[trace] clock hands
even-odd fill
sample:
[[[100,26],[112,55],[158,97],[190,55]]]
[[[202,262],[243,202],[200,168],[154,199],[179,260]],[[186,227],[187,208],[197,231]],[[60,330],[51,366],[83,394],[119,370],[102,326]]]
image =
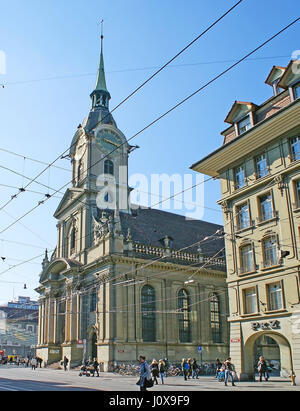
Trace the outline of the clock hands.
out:
[[[106,139],[104,139],[104,141],[115,146],[115,147],[119,147],[119,144],[116,143],[110,140]]]

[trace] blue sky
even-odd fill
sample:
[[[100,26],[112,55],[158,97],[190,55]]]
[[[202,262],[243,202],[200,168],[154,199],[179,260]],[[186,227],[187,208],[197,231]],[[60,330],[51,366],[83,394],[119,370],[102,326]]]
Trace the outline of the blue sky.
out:
[[[99,57],[99,21],[103,17],[105,38],[104,51],[107,85],[112,97],[111,108],[115,106],[159,67],[167,61],[236,2],[232,0],[191,0],[184,2],[177,0],[112,0],[108,1],[56,0],[15,0],[7,1],[1,0],[0,50],[5,51],[7,62],[7,73],[0,76],[0,84],[5,84],[5,89],[0,88],[1,148],[46,162],[52,161],[70,145],[74,132],[90,109],[89,95],[94,87]],[[131,155],[129,174],[142,173],[149,176],[153,173],[181,174],[190,173],[189,167],[222,144],[220,132],[226,128],[224,120],[234,100],[252,101],[258,105],[271,96],[272,89],[263,83],[273,65],[287,65],[294,50],[299,49],[299,22],[257,53],[251,60],[245,62],[134,140],[141,147]],[[299,15],[299,1],[257,0],[245,0],[235,10],[129,101],[113,114],[118,126],[128,138],[230,65],[230,61],[241,57],[293,20]],[[34,288],[38,285],[41,259],[1,273],[18,262],[41,254],[44,248],[54,248],[56,243],[56,222],[52,216],[60,199],[52,199],[0,236],[0,255],[8,258],[4,264],[0,259],[0,281],[10,281],[21,284],[0,284],[0,303],[4,303],[16,296],[25,294],[37,298]],[[0,165],[31,177],[36,175],[44,166],[0,151]],[[222,215],[216,203],[220,196],[218,180],[205,185],[205,207],[204,220],[222,223]],[[41,200],[42,195],[26,192],[4,210],[15,218],[21,216]],[[70,180],[70,174],[64,170],[53,169],[38,180],[43,183],[58,188]],[[22,178],[0,168],[0,183],[20,187],[25,183]],[[0,208],[17,190],[0,186]],[[14,220],[2,211],[0,215],[0,231]],[[69,169],[69,161],[63,160],[56,165]],[[44,193],[43,188],[33,184],[29,189]],[[37,247],[12,244],[6,240],[31,244]],[[23,283],[27,283],[28,290],[23,290]]]

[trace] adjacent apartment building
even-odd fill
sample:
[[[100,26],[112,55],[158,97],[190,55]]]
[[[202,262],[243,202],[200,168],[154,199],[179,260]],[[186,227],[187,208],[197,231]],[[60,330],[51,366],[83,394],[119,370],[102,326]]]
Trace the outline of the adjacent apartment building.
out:
[[[38,312],[39,307],[38,302],[32,300],[28,297],[19,297],[17,301],[9,302],[4,306],[0,306],[0,350],[4,350],[6,356],[11,355],[16,355],[24,357],[31,356],[35,353],[35,346],[37,342]]]
[[[264,346],[269,360],[277,360],[282,375],[289,375],[292,368],[300,379],[300,310],[299,287],[300,247],[300,68],[299,61],[291,61],[287,67],[274,66],[265,81],[274,94],[260,106],[251,102],[235,101],[225,120],[230,126],[221,134],[224,138],[222,146],[192,166],[193,170],[220,179],[222,199],[218,202],[223,207],[230,312],[228,319],[230,326],[230,355],[242,379],[254,379],[254,366]]]

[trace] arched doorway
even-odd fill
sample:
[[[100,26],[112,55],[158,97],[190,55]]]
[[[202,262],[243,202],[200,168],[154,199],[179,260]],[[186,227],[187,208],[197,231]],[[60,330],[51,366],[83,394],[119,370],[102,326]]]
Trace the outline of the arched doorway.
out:
[[[276,341],[270,336],[262,335],[255,341],[254,346],[254,354],[255,364],[257,364],[259,360],[260,356],[263,356],[267,363],[271,371],[271,376],[280,376],[281,374],[280,350],[280,348]]]
[[[249,337],[245,343],[244,347],[243,364],[242,369],[243,367],[242,373],[247,375],[249,379],[254,379],[255,375],[255,371],[254,367],[256,364],[258,352],[259,350],[262,351],[262,341],[268,341],[267,338],[271,339],[275,342],[274,347],[273,354],[274,356],[276,352],[276,348],[278,349],[277,356],[278,362],[280,365],[280,375],[283,377],[287,377],[290,373],[293,367],[292,357],[290,344],[286,338],[282,335],[278,333],[274,332],[267,332],[263,331],[255,334]],[[259,354],[263,355],[263,351]],[[270,360],[270,357],[265,359]]]

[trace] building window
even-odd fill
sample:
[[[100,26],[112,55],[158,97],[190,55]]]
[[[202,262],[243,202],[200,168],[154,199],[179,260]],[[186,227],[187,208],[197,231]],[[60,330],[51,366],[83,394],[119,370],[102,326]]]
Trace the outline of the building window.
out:
[[[147,285],[142,288],[141,299],[142,324],[142,338],[144,342],[156,342],[156,313],[155,315],[156,307],[156,300],[155,291],[153,287]]]
[[[212,339],[213,343],[221,343],[221,330],[220,311],[220,307],[219,298],[217,294],[213,294],[210,299],[210,319],[212,334]]]
[[[244,290],[244,300],[245,314],[251,314],[256,313],[258,312],[257,297],[257,292],[256,287],[252,287],[254,288],[251,288]]]
[[[282,293],[282,288],[281,283],[276,283],[268,285],[268,295],[269,309],[270,311],[279,310],[283,308]]]
[[[296,84],[293,88],[293,91],[295,100],[299,98],[300,96],[300,83]]]
[[[275,215],[273,209],[273,204],[272,195],[270,191],[269,193],[263,196],[259,197],[259,210],[260,216],[259,218],[260,222],[266,221],[272,219]]]
[[[237,207],[237,218],[238,230],[244,229],[250,227],[250,215],[249,206],[248,202],[246,203],[241,205]]]
[[[300,208],[300,180],[294,183],[295,191],[295,206],[296,208]]]
[[[277,265],[278,265],[278,248],[277,239],[274,235],[270,237],[263,240],[263,263],[265,268],[271,267]]]
[[[110,160],[105,160],[104,167],[104,174],[113,175],[114,175],[114,163]]]
[[[78,183],[82,180],[83,176],[84,169],[83,168],[83,163],[81,159],[78,164],[77,173],[77,179]]]
[[[290,140],[290,147],[291,157],[292,161],[296,161],[300,159],[300,137],[295,137],[291,139]]]
[[[70,234],[70,248],[71,254],[75,252],[76,240],[76,231],[75,227],[73,227]]]
[[[95,312],[97,307],[97,296],[96,292],[93,292],[90,297],[90,312]]]
[[[191,342],[191,332],[190,309],[190,299],[189,295],[186,290],[181,290],[178,294],[178,308],[179,312],[180,312],[178,316],[179,326],[179,341],[182,343],[187,343]]]
[[[258,179],[264,177],[268,175],[268,169],[266,156],[265,154],[261,154],[255,158],[256,172],[256,178]]]
[[[244,167],[243,166],[239,166],[234,169],[234,173],[235,187],[237,189],[244,187],[246,184],[246,180]]]
[[[253,247],[251,244],[247,244],[249,245],[242,246],[240,250],[240,253],[241,267],[240,271],[242,274],[245,273],[256,271],[256,268],[254,258],[254,252]]]
[[[251,122],[249,114],[248,116],[239,122],[238,121],[238,125],[239,135],[245,132],[251,128]]]

